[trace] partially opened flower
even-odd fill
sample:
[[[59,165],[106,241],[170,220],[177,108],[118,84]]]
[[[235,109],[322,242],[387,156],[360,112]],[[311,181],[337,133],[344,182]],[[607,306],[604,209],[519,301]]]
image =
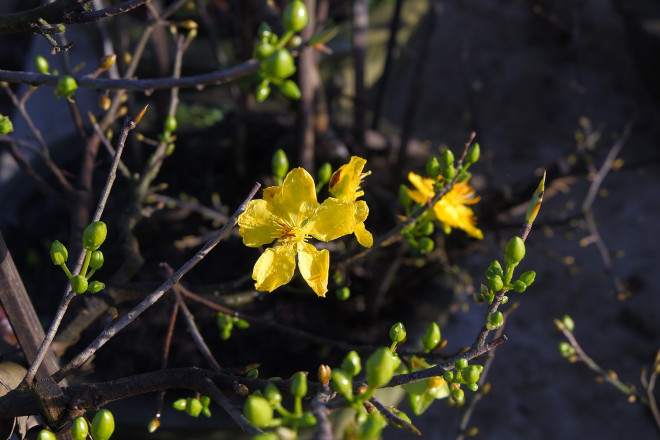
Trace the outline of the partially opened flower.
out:
[[[360,185],[363,181],[364,177],[368,176],[372,172],[363,173],[362,171],[367,161],[359,156],[352,156],[350,162],[340,167],[332,176],[329,182],[328,186],[330,194],[340,201],[347,203],[356,203],[357,198],[363,196],[365,192],[360,189]],[[359,243],[363,246],[369,248],[373,245],[373,236],[365,227],[364,222],[359,222],[355,227],[354,233]]]
[[[306,241],[310,236],[322,241],[329,241],[354,232],[356,225],[363,222],[368,214],[368,208],[365,202],[341,203],[336,199],[329,198],[322,204],[318,203],[313,179],[305,169],[297,168],[290,171],[285,178],[282,186],[275,186],[264,189],[263,199],[250,201],[245,211],[238,218],[239,232],[245,245],[252,247],[258,247],[277,240],[277,244],[263,253],[255,264],[252,277],[256,281],[255,288],[261,291],[271,291],[291,280],[295,270],[297,257],[298,266],[303,277],[318,296],[324,296],[327,290],[329,263],[329,250],[318,250]]]
[[[478,202],[481,198],[475,195],[474,189],[467,184],[462,182],[456,182],[450,191],[441,198],[432,208],[435,217],[444,225],[449,233],[452,227],[464,230],[469,235],[478,239],[483,239],[483,234],[481,230],[476,227],[476,217],[472,209],[467,206]],[[408,177],[415,189],[407,189],[408,194],[411,199],[417,203],[426,204],[435,197],[434,183],[433,179],[423,177],[411,172]]]

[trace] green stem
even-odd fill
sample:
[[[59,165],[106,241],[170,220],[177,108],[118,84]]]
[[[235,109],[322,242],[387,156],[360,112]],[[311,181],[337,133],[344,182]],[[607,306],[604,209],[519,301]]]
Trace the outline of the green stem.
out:
[[[83,264],[83,265],[79,274],[85,276],[86,273],[89,266],[89,261],[90,263],[92,251],[88,250],[86,250],[85,258]]]
[[[67,276],[69,280],[71,280],[73,276],[70,271],[66,265],[66,263],[62,263],[60,266]]]
[[[294,414],[298,416],[302,415],[303,411],[302,410],[302,398],[299,396],[295,396],[294,399]]]
[[[284,48],[291,38],[292,38],[294,34],[295,33],[291,31],[287,31],[281,38],[278,43],[278,47],[280,48]]]
[[[89,273],[86,275],[86,279],[89,280],[93,275],[96,271],[96,269],[91,269]]]

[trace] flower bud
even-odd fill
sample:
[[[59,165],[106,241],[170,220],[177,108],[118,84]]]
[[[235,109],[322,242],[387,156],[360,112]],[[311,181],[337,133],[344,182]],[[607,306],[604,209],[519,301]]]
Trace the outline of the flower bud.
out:
[[[461,405],[464,401],[464,391],[460,388],[456,388],[451,391],[451,398],[455,403]]]
[[[525,291],[527,287],[527,286],[523,281],[519,280],[518,280],[513,283],[513,290],[514,290],[519,293],[521,293]]]
[[[283,21],[286,30],[293,33],[300,32],[306,25],[308,21],[308,14],[306,6],[302,0],[292,0],[286,7],[283,12]]]
[[[155,417],[151,419],[148,425],[148,432],[150,433],[154,433],[160,426],[160,419],[157,417]]]
[[[446,180],[450,180],[453,179],[456,173],[456,172],[453,166],[447,166],[443,171],[443,176]]]
[[[501,276],[499,277],[503,276],[503,271],[499,261],[495,260],[489,265],[489,266],[486,272],[486,278],[488,279],[496,275]]]
[[[373,411],[367,415],[366,421],[364,423],[361,428],[362,434],[359,438],[372,439],[379,438],[382,430],[387,426],[387,421],[381,413],[377,411]]]
[[[84,417],[81,416],[76,418],[73,422],[71,426],[71,435],[74,440],[86,440],[88,433],[89,429],[87,421]]]
[[[86,278],[82,275],[78,275],[71,278],[71,286],[73,291],[79,294],[81,294],[87,291],[88,287],[88,282]]]
[[[178,127],[177,119],[174,116],[170,115],[165,119],[164,128],[166,132],[172,133],[176,131]]]
[[[267,399],[270,405],[275,406],[279,405],[282,401],[282,395],[280,391],[274,383],[268,383],[265,388],[263,394],[265,399]]]
[[[367,379],[367,383],[370,388],[379,388],[388,384],[393,376],[395,365],[392,354],[388,348],[383,347],[377,350],[368,358],[366,363]]]
[[[429,352],[436,348],[440,342],[441,338],[441,332],[439,327],[437,323],[433,322],[429,324],[422,338],[422,342],[424,346],[425,352]]]
[[[454,361],[454,366],[457,371],[463,370],[463,369],[467,368],[468,364],[468,360],[466,358],[462,357],[457,359]]]
[[[279,48],[273,51],[261,64],[261,70],[269,76],[278,79],[285,79],[293,75],[296,71],[295,62],[292,55],[288,50]]]
[[[88,290],[92,293],[97,293],[103,289],[105,288],[105,284],[99,281],[91,281],[88,286]]]
[[[203,408],[208,408],[210,404],[211,400],[212,399],[208,396],[200,396],[200,401],[202,404]]]
[[[345,301],[349,299],[351,294],[350,289],[349,287],[345,286],[336,290],[336,294],[337,298],[341,301]]]
[[[396,322],[391,328],[389,332],[389,335],[392,341],[398,343],[404,341],[406,337],[406,330],[404,326],[401,322]]]
[[[465,160],[467,164],[471,164],[475,163],[479,160],[480,154],[480,145],[477,143],[473,143],[469,148],[467,152]]]
[[[308,428],[313,427],[317,425],[317,420],[313,413],[309,412],[305,412],[300,419],[300,426],[303,428]]]
[[[536,273],[534,272],[536,271],[527,271],[520,276],[520,280],[525,283],[526,286],[528,287],[534,282]]]
[[[569,332],[573,332],[575,327],[574,320],[568,315],[564,315],[562,319],[562,322],[565,327]]]
[[[107,228],[104,222],[100,221],[96,221],[87,226],[83,234],[83,246],[86,250],[93,251],[97,249],[102,245],[106,238],[107,234]]]
[[[291,377],[290,392],[294,397],[304,397],[307,393],[308,389],[307,378],[307,372],[297,372]]]
[[[434,226],[432,222],[427,220],[426,220],[417,225],[416,230],[417,233],[421,236],[430,236],[434,231]]]
[[[496,311],[496,312],[490,314],[488,318],[487,327],[489,330],[493,330],[498,328],[502,326],[503,324],[504,318],[503,320],[503,315],[500,311]]]
[[[172,405],[174,409],[181,411],[185,410],[187,402],[187,400],[183,398],[175,400]]]
[[[92,269],[97,270],[101,268],[103,266],[104,262],[104,256],[102,252],[98,250],[92,252],[90,259],[89,265]]]
[[[508,266],[515,266],[524,258],[525,254],[525,243],[519,236],[515,236],[510,239],[506,245],[505,250],[505,264]]]
[[[333,389],[343,395],[347,400],[352,400],[353,392],[351,375],[345,371],[341,369],[334,369],[332,372],[332,383]]]
[[[265,101],[268,97],[270,94],[270,90],[269,81],[262,81],[257,87],[256,91],[255,92],[255,97],[256,101],[260,103]]]
[[[266,399],[264,397],[253,395],[249,395],[246,400],[243,409],[244,416],[247,418],[250,423],[259,428],[267,426],[273,420],[273,409]]]
[[[268,40],[261,40],[255,47],[254,52],[254,56],[258,61],[262,61],[266,59],[276,48],[276,47],[271,44]]]
[[[289,169],[289,162],[286,153],[282,149],[278,149],[273,155],[271,163],[272,171],[274,176],[280,179],[284,179]]]
[[[454,375],[453,371],[450,370],[446,370],[443,374],[443,376],[444,380],[448,383],[450,383],[454,381]]]
[[[405,209],[409,208],[412,202],[412,200],[409,195],[408,190],[408,189],[405,185],[401,184],[399,187],[398,192],[398,199],[401,204]]]
[[[327,162],[322,164],[317,173],[317,187],[320,187],[326,184],[330,179],[333,173],[332,170],[332,166]]]
[[[106,71],[111,68],[114,64],[117,58],[116,54],[111,54],[103,57],[99,65],[99,69],[102,71]]]
[[[320,383],[324,386],[326,386],[329,382],[331,378],[331,374],[332,372],[331,368],[327,365],[323,364],[321,364],[318,369],[317,374],[318,379]]]
[[[94,440],[109,440],[113,433],[115,428],[115,423],[113,415],[110,411],[106,409],[101,409],[94,417],[92,421],[91,433]]]
[[[489,279],[488,280],[488,287],[492,290],[496,292],[502,290],[504,286],[504,284],[502,278],[498,275],[496,275]]]
[[[49,74],[49,64],[47,60],[43,56],[39,55],[35,57],[35,61],[36,65],[38,71],[42,74]]]
[[[51,259],[54,264],[59,266],[63,264],[67,261],[68,257],[68,252],[65,246],[59,241],[55,240],[51,245],[50,252]]]
[[[3,135],[11,133],[14,129],[13,124],[9,117],[0,114],[0,134],[4,134]]]
[[[560,353],[562,356],[567,358],[574,355],[575,353],[575,348],[569,343],[565,341],[563,341],[558,344],[558,348]]]
[[[292,80],[285,80],[282,84],[278,86],[280,93],[284,96],[292,100],[299,100],[301,97],[301,92],[297,84]]]
[[[64,97],[68,99],[72,97],[76,91],[78,87],[76,80],[70,76],[65,76],[59,79],[55,91],[55,97],[58,98]]]
[[[426,172],[429,177],[433,179],[436,179],[441,172],[441,167],[439,162],[437,158],[436,157],[432,157],[427,161],[426,166]]]
[[[441,159],[445,167],[453,167],[454,161],[455,160],[453,152],[449,149],[445,149],[442,153],[441,155]]]
[[[255,369],[250,370],[247,374],[246,377],[250,379],[257,379],[259,375],[259,370],[255,368]]]
[[[262,22],[259,26],[258,31],[258,35],[261,40],[267,40],[273,35],[272,30],[269,24],[265,22]]]
[[[477,383],[479,380],[481,372],[477,365],[469,365],[463,372],[463,378],[467,384]]]
[[[417,246],[420,251],[422,254],[426,254],[432,251],[433,251],[435,244],[433,240],[431,238],[427,237],[421,237],[417,242]]]
[[[201,402],[198,398],[188,398],[186,403],[185,412],[190,416],[196,418],[198,417],[202,410],[203,406]]]
[[[38,440],[56,440],[56,435],[52,432],[46,429],[42,429],[39,433],[37,439]]]
[[[353,377],[360,373],[361,369],[361,361],[360,357],[356,351],[353,350],[348,353],[344,359],[341,364],[341,369],[345,371],[349,376]]]

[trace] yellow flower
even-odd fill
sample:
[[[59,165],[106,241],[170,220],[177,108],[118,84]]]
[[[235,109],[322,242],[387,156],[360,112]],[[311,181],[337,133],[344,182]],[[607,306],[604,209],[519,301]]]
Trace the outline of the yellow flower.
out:
[[[467,184],[460,182],[456,182],[451,190],[434,205],[432,209],[435,216],[450,232],[452,227],[462,229],[469,235],[478,239],[483,239],[483,234],[481,230],[476,227],[476,217],[472,209],[467,206],[478,202],[481,198],[475,195],[474,189]],[[410,198],[417,203],[426,204],[435,196],[435,191],[433,185],[433,179],[423,177],[411,172],[408,177],[415,189],[406,189]]]
[[[329,252],[325,249],[320,251],[306,241],[310,236],[322,241],[329,241],[354,232],[356,225],[363,222],[368,214],[368,207],[364,201],[348,204],[333,198],[328,198],[320,205],[317,200],[314,181],[307,171],[301,168],[290,170],[281,186],[275,186],[264,189],[263,199],[250,201],[245,211],[238,218],[239,232],[245,245],[252,247],[258,247],[278,240],[276,246],[267,249],[256,262],[252,275],[257,291],[271,291],[291,280],[295,270],[297,257],[298,267],[303,277],[316,294],[323,297],[327,291],[329,263]]]
[[[330,194],[339,200],[348,203],[357,203],[356,199],[364,195],[364,191],[360,190],[359,186],[363,181],[362,179],[372,173],[371,172],[363,173],[362,171],[367,161],[359,156],[352,156],[350,162],[340,167],[332,176],[329,182],[328,186]],[[355,227],[354,233],[360,245],[369,248],[373,245],[373,236],[365,227],[364,222],[359,222]]]

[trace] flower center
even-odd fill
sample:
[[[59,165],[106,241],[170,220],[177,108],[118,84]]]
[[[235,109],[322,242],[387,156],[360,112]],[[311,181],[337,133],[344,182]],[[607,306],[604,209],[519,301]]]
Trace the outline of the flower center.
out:
[[[287,224],[287,223],[281,220],[276,220],[278,227],[274,235],[277,240],[284,245],[291,244],[307,240],[307,234],[305,234],[301,231],[300,227]]]

